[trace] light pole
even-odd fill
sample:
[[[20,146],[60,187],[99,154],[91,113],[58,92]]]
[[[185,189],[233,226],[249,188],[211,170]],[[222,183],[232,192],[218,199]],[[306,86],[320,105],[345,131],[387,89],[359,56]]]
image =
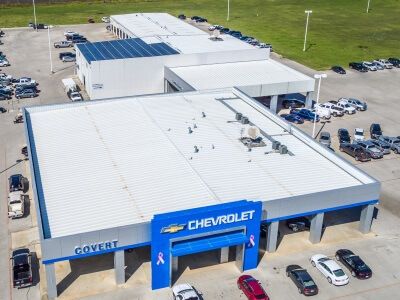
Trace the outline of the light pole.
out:
[[[35,0],[32,0],[33,4],[34,18],[34,22],[36,31],[38,31],[37,24],[36,13]]]
[[[308,29],[309,17],[312,12],[311,10],[306,10],[305,12],[307,15],[306,21],[305,34],[303,49],[303,52],[306,51],[306,45],[307,35]]]
[[[50,26],[52,25],[48,25],[48,39],[49,53],[50,67],[51,73],[54,73],[53,70],[52,58],[51,51],[51,47],[50,32]]]
[[[313,130],[312,137],[315,138],[316,122],[317,115],[316,110],[317,107],[319,103],[319,100],[320,90],[322,78],[326,78],[327,76],[327,74],[316,74],[315,73],[314,78],[319,80],[318,82],[317,95],[315,108],[314,115],[314,119]]]
[[[229,21],[230,15],[230,0],[228,0],[227,3],[227,21]]]
[[[370,4],[370,0],[368,0],[367,7],[367,11],[365,12],[369,13]]]

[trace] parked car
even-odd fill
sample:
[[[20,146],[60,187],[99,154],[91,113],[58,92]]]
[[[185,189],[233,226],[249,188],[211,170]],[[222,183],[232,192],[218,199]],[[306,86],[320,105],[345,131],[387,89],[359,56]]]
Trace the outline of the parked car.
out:
[[[3,107],[0,107],[0,113],[6,113],[7,111],[8,110]],[[1,98],[0,97],[0,99],[1,99]]]
[[[393,65],[386,59],[377,59],[373,61],[378,64],[379,64],[386,69],[392,69],[393,67]]]
[[[10,66],[10,64],[8,60],[6,59],[0,59],[0,67],[6,67]]]
[[[352,276],[357,278],[360,279],[367,279],[371,277],[372,275],[372,271],[359,256],[356,255],[351,251],[347,249],[341,249],[336,252],[335,257],[337,261],[339,261],[351,271]]]
[[[285,109],[294,108],[303,108],[305,105],[304,101],[299,100],[299,99],[292,98],[290,99],[285,99],[282,101],[282,105]]]
[[[384,70],[385,69],[383,65],[374,61],[372,62],[371,62],[376,68],[378,70]]]
[[[103,16],[101,19],[102,22],[105,23],[110,23],[110,17],[108,16]]]
[[[8,100],[12,99],[12,96],[10,94],[6,93],[3,93],[0,89],[0,100]]]
[[[175,300],[200,300],[201,298],[201,293],[200,293],[192,286],[190,284],[184,283],[185,284],[180,284],[173,286],[172,290],[173,298]]]
[[[24,216],[25,206],[25,199],[26,195],[24,195],[22,191],[14,191],[9,194],[8,199],[8,217],[13,219],[17,218],[21,218]]]
[[[20,85],[29,85],[33,84],[37,85],[37,82],[31,78],[27,77],[22,77],[18,79],[17,78],[15,82],[14,82],[16,87]]]
[[[286,222],[287,227],[293,231],[294,232],[304,231],[309,229],[311,225],[310,221],[308,218],[304,217],[295,217],[297,218],[288,219]]]
[[[76,60],[76,56],[69,56],[67,55],[62,57],[62,62],[75,62]]]
[[[347,143],[341,143],[340,146],[339,150],[342,152],[344,152],[351,156],[355,158],[356,161],[366,162],[371,160],[371,158],[370,156],[360,145]]]
[[[22,90],[18,90],[20,91],[16,92],[15,96],[17,99],[28,98],[33,98],[38,96],[37,92],[33,89],[24,89]]]
[[[319,140],[320,143],[328,147],[330,147],[331,143],[331,137],[329,132],[321,132]]]
[[[350,115],[351,114],[355,114],[356,112],[356,108],[355,108],[346,102],[344,101],[340,101],[338,102],[337,102],[336,106],[342,108],[344,112]]]
[[[322,254],[317,254],[312,256],[310,260],[312,265],[318,269],[327,279],[329,283],[338,286],[346,285],[349,281],[349,278],[335,261]]]
[[[186,16],[183,14],[179,14],[178,17],[179,19],[184,20],[186,19]]]
[[[59,54],[59,58],[61,61],[63,57],[66,56],[76,57],[76,54],[71,52],[62,52],[60,53]]]
[[[383,136],[383,135],[379,137],[379,141],[380,140],[388,144],[395,153],[398,154],[400,153],[400,139],[396,137]]]
[[[31,254],[29,249],[25,248],[20,248],[12,252],[11,262],[12,260],[13,288],[20,288],[24,287],[31,286],[33,281],[32,274],[32,267]]]
[[[73,47],[73,43],[70,41],[58,41],[60,42],[55,42],[54,45],[55,48],[64,48]]]
[[[255,299],[264,300],[269,300],[268,296],[261,285],[260,282],[253,277],[249,275],[243,275],[238,278],[237,283],[238,288],[242,291],[249,300],[257,300]]]
[[[352,106],[357,110],[359,111],[363,111],[367,110],[367,103],[357,99],[353,98],[347,98],[343,97],[338,99],[338,102],[345,102]]]
[[[365,61],[361,64],[364,64],[362,65],[368,69],[368,71],[377,71],[377,67],[371,62]]]
[[[351,62],[350,64],[349,62],[349,67],[352,69],[356,70],[360,72],[368,72],[368,70],[362,63],[358,62]]]
[[[391,57],[393,58],[388,58],[389,63],[390,63],[395,67],[400,68],[400,59],[398,58]]]
[[[40,91],[38,89],[36,83],[31,83],[24,85],[20,85],[16,86],[15,90],[15,94],[21,93],[24,90],[31,89],[37,93]]]
[[[355,128],[354,133],[354,140],[357,141],[361,141],[365,140],[364,133],[364,129],[360,128]]]
[[[64,34],[65,37],[67,37],[75,35],[79,35],[80,34],[74,31],[65,31]]]
[[[21,150],[21,154],[25,156],[26,157],[28,157],[28,150],[26,145],[22,147]]]
[[[85,38],[75,38],[77,39],[72,39],[72,42],[75,44],[83,43],[87,43],[89,41]]]
[[[36,24],[30,23],[33,25],[28,26],[34,29],[48,29],[49,25],[41,23]]]
[[[335,117],[340,117],[344,115],[344,111],[340,106],[339,108],[336,104],[329,102],[325,103],[319,105],[324,108],[329,109],[330,113]]]
[[[258,48],[263,49],[270,49],[271,53],[273,50],[273,48],[271,44],[265,43],[259,43],[257,46]]]
[[[231,30],[228,28],[223,28],[219,31],[222,33],[226,34]]]
[[[19,174],[15,174],[9,177],[9,192],[19,191],[23,191],[26,179],[23,175]]]
[[[391,152],[391,147],[387,143],[382,141],[378,139],[371,139],[370,141],[379,149],[381,150],[384,155],[390,154]]]
[[[357,142],[357,144],[364,148],[367,153],[374,159],[378,159],[383,158],[383,151],[382,151],[376,147],[376,145],[370,141],[359,141],[361,142]]]
[[[370,135],[372,139],[378,139],[381,135],[382,137],[382,132],[380,124],[374,123],[372,125],[371,123],[370,130]]]
[[[69,96],[72,102],[83,101],[83,99],[80,93],[78,92],[71,92]]]
[[[338,130],[338,134],[339,144],[345,143],[349,143],[351,142],[350,135],[347,129],[343,128],[341,128]]]
[[[74,39],[79,39],[84,38],[84,36],[80,34],[76,33],[71,35],[66,36],[66,40],[68,41],[72,41]]]
[[[318,288],[316,284],[312,278],[307,271],[307,270],[298,265],[289,265],[286,269],[286,273],[287,277],[291,278],[297,288],[299,293],[308,296],[318,295]]]
[[[333,71],[336,73],[341,74],[346,74],[346,71],[340,66],[332,66],[331,69]]]
[[[283,114],[280,116],[286,120],[286,121],[296,124],[303,124],[304,122],[304,120],[299,116],[295,114]]]
[[[320,120],[319,116],[311,111],[311,110],[303,108],[304,109],[293,109],[289,112],[292,114],[298,115],[300,117],[305,120],[311,121],[312,122],[317,121],[315,122],[319,122]]]

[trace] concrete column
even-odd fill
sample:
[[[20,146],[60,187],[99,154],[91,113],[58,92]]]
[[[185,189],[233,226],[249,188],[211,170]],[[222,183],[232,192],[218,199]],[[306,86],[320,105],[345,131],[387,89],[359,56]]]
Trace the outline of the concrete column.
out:
[[[278,99],[278,95],[273,95],[272,97],[271,95],[270,110],[276,114],[277,112]]]
[[[114,254],[114,262],[115,276],[116,284],[124,284],[125,282],[125,255],[124,250],[119,250],[121,251],[115,251]]]
[[[366,205],[362,207],[359,226],[359,231],[364,234],[370,232],[371,228],[373,215],[374,209],[374,205]]]
[[[229,258],[229,247],[225,247],[220,249],[220,263],[224,263],[228,262]]]
[[[267,238],[266,247],[266,251],[270,252],[271,253],[276,251],[277,245],[278,235],[279,225],[279,221],[275,221],[268,224],[268,230],[266,238]]]
[[[51,300],[56,298],[57,296],[57,286],[55,272],[55,267],[54,263],[50,264],[45,264],[45,268],[47,285],[47,289],[48,299],[50,299]]]
[[[243,268],[244,254],[244,244],[241,244],[236,246],[236,259],[235,263],[237,267],[240,272],[243,272]]]
[[[178,257],[172,257],[171,259],[171,263],[172,273],[174,273],[178,271],[178,267],[179,265],[178,261]]]
[[[311,220],[310,233],[309,239],[311,243],[315,244],[320,242],[322,234],[323,221],[324,217],[324,213],[321,213],[314,215]]]
[[[305,108],[309,108],[309,110],[312,106],[312,100],[313,92],[307,92],[306,95]]]

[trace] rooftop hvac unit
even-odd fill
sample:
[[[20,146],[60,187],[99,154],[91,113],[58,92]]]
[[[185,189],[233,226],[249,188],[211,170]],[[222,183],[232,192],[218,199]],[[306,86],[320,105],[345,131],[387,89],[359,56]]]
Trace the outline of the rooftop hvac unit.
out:
[[[238,121],[240,121],[242,117],[242,114],[238,112],[237,112],[235,116],[235,119]]]
[[[260,135],[260,131],[259,128],[255,127],[256,126],[252,126],[248,128],[248,132],[247,132],[249,137],[253,138],[251,139],[255,139]]]
[[[241,120],[240,120],[242,124],[249,124],[249,120],[248,117],[242,116]]]
[[[279,148],[279,153],[282,154],[287,154],[288,152],[287,146],[283,145],[280,145]]]
[[[272,149],[275,150],[279,150],[279,148],[281,144],[279,141],[273,141],[272,145]]]

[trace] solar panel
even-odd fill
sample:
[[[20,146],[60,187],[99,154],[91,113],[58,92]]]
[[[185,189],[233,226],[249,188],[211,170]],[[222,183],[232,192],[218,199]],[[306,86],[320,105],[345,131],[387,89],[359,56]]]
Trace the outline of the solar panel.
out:
[[[147,44],[142,40],[138,38],[131,38],[133,39],[118,40],[88,43],[77,44],[77,47],[88,62],[89,64],[93,61],[107,60],[122,59],[140,57],[147,57],[168,55],[179,54],[179,52],[164,43]]]

